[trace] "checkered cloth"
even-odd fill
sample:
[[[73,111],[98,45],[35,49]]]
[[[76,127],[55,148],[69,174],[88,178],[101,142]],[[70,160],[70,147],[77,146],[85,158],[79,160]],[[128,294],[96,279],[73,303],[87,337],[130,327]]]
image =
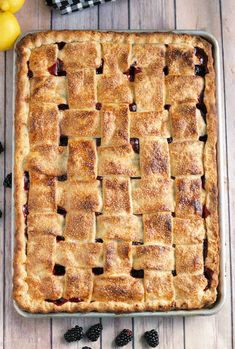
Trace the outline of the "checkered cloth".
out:
[[[116,0],[46,0],[47,5],[51,6],[56,9],[59,9],[62,15],[71,13],[77,11],[82,10],[86,8],[92,7],[96,5],[112,1],[112,2]]]

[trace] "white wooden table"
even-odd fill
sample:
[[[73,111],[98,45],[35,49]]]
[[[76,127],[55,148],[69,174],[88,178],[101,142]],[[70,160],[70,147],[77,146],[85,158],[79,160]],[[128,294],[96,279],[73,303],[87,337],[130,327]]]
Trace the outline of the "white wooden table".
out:
[[[26,0],[25,5],[17,15],[19,19],[23,32],[39,29],[98,29],[187,29],[201,29],[209,31],[218,39],[221,49],[223,80],[223,89],[221,93],[225,101],[224,106],[224,140],[226,177],[224,185],[226,200],[226,257],[227,295],[225,305],[220,313],[212,317],[170,318],[102,319],[104,329],[101,340],[89,346],[93,349],[105,349],[114,348],[112,341],[116,334],[123,328],[133,329],[135,341],[124,348],[146,348],[140,338],[144,331],[154,328],[158,329],[160,337],[159,349],[229,349],[235,347],[234,336],[234,297],[235,277],[232,272],[235,266],[235,138],[235,0],[121,0],[67,16],[61,16],[56,13],[51,13],[42,0]],[[86,342],[80,342],[68,345],[63,340],[63,333],[72,326],[78,324],[86,328],[90,325],[96,323],[98,319],[91,318],[83,319],[42,319],[33,320],[23,318],[16,313],[12,305],[11,292],[11,214],[11,190],[0,187],[0,208],[3,212],[3,216],[0,222],[0,347],[10,349],[43,349],[82,348]],[[5,152],[0,155],[0,183],[11,170],[12,118],[12,50],[6,53],[0,52],[0,139],[5,146]]]

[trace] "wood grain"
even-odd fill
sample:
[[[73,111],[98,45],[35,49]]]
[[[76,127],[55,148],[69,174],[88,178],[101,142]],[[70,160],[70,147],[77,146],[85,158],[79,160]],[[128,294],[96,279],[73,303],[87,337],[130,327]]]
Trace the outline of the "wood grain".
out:
[[[3,347],[4,333],[4,302],[5,298],[4,294],[5,272],[4,265],[5,253],[4,255],[5,237],[3,233],[4,231],[5,220],[4,213],[5,209],[4,207],[5,193],[4,189],[0,191],[0,209],[2,213],[2,220],[0,217],[0,234],[1,232],[0,239],[0,295],[2,295],[0,298],[0,347]],[[4,147],[5,145],[5,131],[4,133],[5,127],[5,93],[4,89],[5,83],[5,53],[1,52],[0,55],[0,75],[2,78],[0,79],[1,83],[0,88],[0,116],[1,114],[0,121],[0,141]],[[2,188],[2,182],[5,175],[4,171],[5,169],[5,152],[0,154],[0,179],[1,183],[0,184]]]
[[[235,285],[235,276],[234,272],[235,264],[235,219],[234,215],[235,209],[235,160],[235,141],[234,137],[235,131],[235,124],[234,120],[235,106],[234,92],[235,82],[235,45],[234,47],[235,39],[235,23],[234,25],[235,13],[234,2],[231,0],[227,0],[223,1],[220,1],[220,13],[221,17],[220,20],[222,31],[222,54],[224,58],[223,64],[224,74],[225,96],[225,110],[226,136],[227,134],[226,140],[228,152],[228,173],[229,203],[230,211],[228,232],[231,233],[227,235],[228,241],[227,246],[231,255],[230,264],[230,270],[231,284],[228,286],[231,293],[231,304],[230,302],[231,319],[233,326],[231,336],[231,346],[235,347],[235,329],[234,325],[235,319],[234,307],[235,295],[234,289]],[[229,275],[229,267],[227,272]]]
[[[148,29],[169,30],[174,29],[175,25],[174,8],[174,0],[161,0],[157,1],[153,0],[140,0],[136,1],[134,0],[130,0],[130,19],[131,29]]]
[[[222,49],[221,56],[224,62],[221,66],[224,72],[225,102],[225,117],[224,150],[228,145],[228,155],[225,159],[224,168],[228,170],[224,187],[226,199],[230,200],[225,202],[226,243],[227,296],[225,306],[219,314],[210,317],[180,318],[135,318],[102,319],[104,330],[100,341],[91,344],[85,341],[69,345],[71,349],[81,349],[85,344],[93,349],[108,349],[115,348],[113,341],[118,332],[125,328],[133,329],[135,336],[135,340],[124,348],[131,349],[148,349],[142,339],[143,332],[157,327],[160,337],[159,349],[214,349],[219,348],[229,349],[234,347],[234,294],[235,278],[233,274],[235,259],[235,178],[235,142],[234,138],[235,126],[234,118],[235,106],[234,92],[235,82],[235,32],[234,28],[235,12],[233,0],[164,0],[121,0],[63,17],[55,11],[52,17],[50,11],[45,5],[43,0],[26,0],[24,7],[17,15],[23,32],[38,29],[97,29],[123,29],[127,28],[136,29],[200,29],[207,30],[215,35]],[[5,233],[1,234],[0,245],[0,297],[0,348],[14,349],[18,348],[31,349],[59,349],[68,348],[63,339],[63,333],[72,326],[79,324],[85,329],[98,322],[100,318],[80,318],[44,320],[37,320],[25,319],[17,315],[12,305],[11,294],[11,238],[10,234],[11,212],[10,206],[11,190],[0,186],[0,208],[3,212],[3,217],[0,221],[0,231]],[[5,143],[6,150],[4,154],[0,154],[0,181],[2,182],[6,173],[11,172],[12,112],[12,52],[0,53],[0,141]],[[228,231],[231,227],[231,237]]]
[[[52,29],[96,29],[98,25],[98,8],[96,5],[96,7],[89,9],[84,10],[80,12],[76,12],[72,14],[68,15],[61,16],[59,12],[55,11],[53,11],[52,18]]]
[[[38,320],[24,319],[19,315],[18,315],[13,307],[11,295],[12,287],[11,264],[12,255],[11,254],[11,190],[6,188],[5,193],[5,288],[4,292],[5,298],[5,307],[4,312],[5,316],[4,323],[4,346],[8,349],[22,348],[26,349],[37,348],[50,348],[50,320]],[[6,52],[6,76],[5,99],[6,106],[5,117],[6,122],[5,129],[6,160],[5,173],[11,172],[12,152],[11,153],[12,143],[12,122],[13,118],[12,111],[12,97],[13,85],[12,80],[13,58],[13,51]],[[48,28],[50,21],[50,14],[41,0],[34,1],[26,0],[25,6],[22,9],[17,15],[19,19],[23,32],[41,28],[41,29]],[[29,16],[29,13],[37,14],[36,18]]]
[[[117,29],[121,30],[122,29],[128,29],[129,21],[129,12],[128,1],[126,0],[119,0],[113,3],[108,3],[104,6],[99,6],[99,19],[98,28],[103,30],[107,29],[113,29],[111,30]]]

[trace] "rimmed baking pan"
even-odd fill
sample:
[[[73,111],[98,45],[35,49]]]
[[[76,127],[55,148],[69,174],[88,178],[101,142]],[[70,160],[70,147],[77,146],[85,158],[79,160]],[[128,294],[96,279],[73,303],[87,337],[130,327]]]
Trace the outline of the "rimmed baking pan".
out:
[[[63,312],[57,313],[49,313],[45,314],[39,313],[29,313],[19,308],[15,301],[13,301],[16,311],[22,316],[30,318],[48,318],[53,317],[57,318],[64,317],[132,317],[159,316],[163,317],[180,316],[212,315],[218,312],[222,307],[225,301],[226,284],[225,265],[224,213],[225,202],[224,201],[224,174],[223,163],[224,165],[223,133],[224,127],[222,111],[221,90],[220,53],[218,43],[214,36],[204,31],[190,30],[160,31],[158,30],[157,32],[168,32],[179,34],[197,35],[205,39],[212,44],[213,50],[214,65],[216,76],[216,88],[218,123],[217,157],[218,182],[219,194],[218,200],[220,240],[220,267],[218,293],[216,302],[209,308],[205,308],[194,310],[174,310],[162,312],[158,311],[152,312],[132,312],[123,314],[90,312],[91,313],[82,313],[78,312],[74,313],[67,313]],[[14,249],[15,216],[14,207],[14,186],[13,184],[12,193],[12,222],[11,226],[12,236],[12,256]],[[14,50],[13,83],[13,113],[15,106],[15,88],[16,66],[16,50]],[[15,144],[14,140],[15,131],[13,122],[13,154],[12,173],[14,177],[14,162]],[[156,32],[155,30],[116,30],[114,31],[127,32]],[[38,31],[33,31],[24,34],[19,37],[16,44],[25,36]]]

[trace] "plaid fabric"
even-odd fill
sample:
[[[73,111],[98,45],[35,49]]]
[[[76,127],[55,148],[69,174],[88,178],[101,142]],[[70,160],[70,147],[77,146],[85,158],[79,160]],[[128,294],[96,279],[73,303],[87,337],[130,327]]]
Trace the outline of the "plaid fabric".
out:
[[[82,10],[86,8],[92,7],[96,5],[112,1],[112,2],[116,0],[46,0],[47,5],[50,6],[51,6],[56,9],[59,9],[62,15],[71,13],[77,11]]]

